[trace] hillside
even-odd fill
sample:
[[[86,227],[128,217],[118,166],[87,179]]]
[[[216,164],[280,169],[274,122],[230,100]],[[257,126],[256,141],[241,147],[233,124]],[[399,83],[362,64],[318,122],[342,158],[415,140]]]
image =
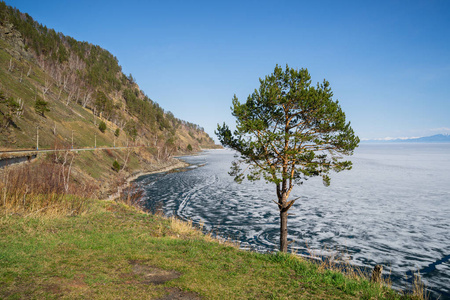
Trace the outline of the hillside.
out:
[[[108,146],[143,145],[156,160],[166,159],[176,153],[197,150],[214,146],[214,142],[203,130],[200,126],[178,119],[171,113],[166,111],[141,90],[131,74],[127,76],[123,73],[116,57],[101,47],[87,42],[81,42],[38,23],[30,16],[0,2],[0,149],[12,149],[33,148],[37,146],[36,136],[39,130],[39,148],[68,148],[72,146],[72,140],[75,148]]]

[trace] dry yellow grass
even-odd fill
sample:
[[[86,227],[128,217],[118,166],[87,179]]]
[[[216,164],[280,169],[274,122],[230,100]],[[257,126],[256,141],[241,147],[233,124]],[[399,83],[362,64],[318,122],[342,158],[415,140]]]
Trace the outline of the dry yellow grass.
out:
[[[0,176],[0,213],[7,215],[18,214],[24,216],[46,215],[47,216],[58,216],[77,215],[85,213],[88,209],[90,199],[85,196],[89,193],[90,186],[86,185],[82,188],[73,188],[70,183],[69,168],[63,165],[46,161],[42,161],[32,164],[27,164],[3,169]]]
[[[429,299],[429,295],[426,291],[425,285],[421,279],[421,276],[419,272],[418,271],[415,275],[414,273],[413,288],[413,296],[417,299],[421,300],[425,300]]]

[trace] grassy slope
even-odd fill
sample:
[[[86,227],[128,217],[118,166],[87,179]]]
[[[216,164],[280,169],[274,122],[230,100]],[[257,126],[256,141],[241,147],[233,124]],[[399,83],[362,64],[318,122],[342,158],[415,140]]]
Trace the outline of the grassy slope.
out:
[[[172,221],[158,216],[146,214],[116,202],[92,200],[89,204],[89,211],[78,217],[24,217],[16,215],[0,217],[0,298],[20,299],[25,298],[128,298],[135,299],[160,297],[168,292],[169,287],[176,287],[182,290],[194,292],[206,299],[353,299],[400,298],[391,290],[371,284],[364,280],[351,280],[339,273],[323,270],[310,263],[289,255],[260,254],[238,250],[234,247],[221,244],[179,222]],[[178,278],[157,286],[148,282],[148,274],[152,268],[177,271],[182,275]]]
[[[96,134],[97,146],[114,146],[114,132],[118,127],[110,121],[102,120],[108,125],[105,133],[99,132],[98,125],[101,119],[97,117],[94,125],[93,112],[73,102],[66,105],[63,100],[58,100],[59,88],[49,75],[44,72],[33,60],[29,60],[23,57],[14,57],[7,51],[12,51],[13,47],[0,37],[0,90],[8,97],[12,97],[16,100],[20,98],[24,101],[24,114],[19,118],[14,118],[15,126],[11,126],[6,130],[0,131],[0,148],[13,149],[32,148],[36,147],[36,125],[40,126],[39,148],[70,147],[73,129],[74,134],[74,147],[94,147],[94,134]],[[207,134],[203,132],[196,132],[190,136],[188,129],[180,128],[176,131],[176,144],[183,151],[189,143],[196,151],[202,147],[214,147]],[[42,89],[46,80],[52,83],[50,90],[45,96],[45,100],[49,102],[50,111],[43,117],[37,114],[34,109],[35,96],[43,98]],[[147,128],[143,126],[136,142],[142,144],[150,144],[154,141],[145,139],[144,135],[149,136],[153,134],[164,135],[160,130]],[[123,130],[116,140],[116,146],[124,146],[129,143]],[[11,57],[14,67],[12,71],[8,71]],[[27,78],[26,74],[30,65],[32,69],[31,75]],[[61,99],[67,99],[67,94],[64,90],[61,95]],[[56,134],[53,133],[56,125]],[[0,105],[0,109],[5,108]]]
[[[4,50],[12,47],[0,38],[0,77],[1,89],[7,95],[16,99],[21,98],[24,102],[24,112],[22,117],[13,119],[18,127],[10,127],[6,132],[4,131],[0,140],[0,147],[11,148],[32,148],[36,147],[36,125],[40,125],[40,148],[53,148],[56,144],[59,146],[67,146],[71,145],[72,130],[74,130],[74,147],[94,147],[94,133],[97,133],[97,146],[112,146],[114,142],[113,131],[117,128],[107,121],[109,130],[102,134],[93,123],[94,118],[91,112],[74,103],[70,103],[67,107],[63,102],[55,100],[58,92],[54,84],[46,98],[50,106],[50,111],[43,117],[35,113],[34,108],[34,98],[37,92],[41,97],[40,86],[44,86],[44,79],[47,75],[36,65],[30,62],[24,62],[13,59],[16,67],[12,73],[7,71],[11,55]],[[19,81],[21,73],[20,69],[27,69],[28,64],[32,65],[33,71],[30,77],[23,75],[23,82]],[[121,134],[117,140],[116,145],[121,146],[127,144],[125,134]],[[54,135],[53,130],[56,121],[56,135]]]

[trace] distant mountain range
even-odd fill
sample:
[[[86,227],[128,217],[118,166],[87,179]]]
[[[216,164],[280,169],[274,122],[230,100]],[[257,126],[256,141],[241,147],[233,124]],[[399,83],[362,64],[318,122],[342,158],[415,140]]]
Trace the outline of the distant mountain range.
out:
[[[422,137],[417,138],[397,139],[392,139],[386,140],[388,139],[378,140],[366,140],[361,142],[366,143],[450,143],[450,135],[448,134],[437,134],[437,135]]]

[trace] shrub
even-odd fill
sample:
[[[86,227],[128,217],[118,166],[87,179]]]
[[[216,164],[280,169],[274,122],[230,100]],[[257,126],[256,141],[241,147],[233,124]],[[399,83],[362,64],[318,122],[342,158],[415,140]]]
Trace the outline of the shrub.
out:
[[[40,99],[36,99],[34,107],[36,112],[37,113],[44,117],[45,117],[45,112],[51,111],[50,110],[48,107],[48,102]]]
[[[120,168],[120,165],[117,160],[114,160],[113,165],[114,166],[112,166],[115,171],[118,172],[119,172]]]
[[[112,149],[105,149],[105,153],[110,157],[114,157],[114,153],[110,150]]]
[[[101,121],[98,128],[99,128],[99,130],[103,133],[104,133],[107,127],[105,122]]]
[[[117,128],[114,133],[115,136],[118,137],[119,137],[120,133],[120,129],[118,128]]]
[[[37,215],[43,214],[49,216],[78,215],[87,211],[90,201],[87,197],[93,194],[96,189],[95,185],[85,182],[82,187],[72,184],[73,180],[70,177],[70,166],[64,163],[46,160],[38,163],[20,165],[14,168],[4,168],[0,174],[0,190],[2,194],[2,198],[0,202],[0,215],[16,213],[26,216]]]
[[[191,152],[193,149],[190,143],[189,145],[188,143],[187,147],[187,151]]]

